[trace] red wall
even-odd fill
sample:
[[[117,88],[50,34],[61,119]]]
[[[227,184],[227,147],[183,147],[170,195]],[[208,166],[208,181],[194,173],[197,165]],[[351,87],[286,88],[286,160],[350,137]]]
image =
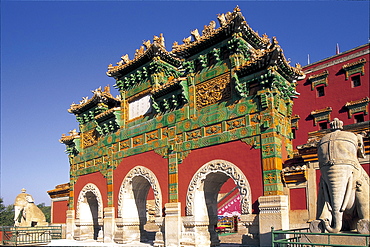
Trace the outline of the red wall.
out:
[[[226,143],[190,151],[190,153],[179,166],[179,200],[182,204],[182,215],[185,215],[186,195],[188,187],[193,176],[201,166],[213,160],[220,159],[228,161],[240,168],[246,176],[251,188],[253,213],[258,213],[258,197],[263,195],[262,167],[260,149],[253,149],[248,145],[240,141]]]
[[[65,200],[61,201],[56,201],[52,202],[52,211],[53,209],[51,223],[56,224],[65,224],[66,222],[66,212],[68,209],[68,200]]]
[[[299,128],[296,132],[296,139],[293,141],[294,147],[307,143],[308,133],[309,132],[320,130],[318,125],[314,126],[314,121],[310,114],[312,111],[331,107],[332,111],[330,115],[332,120],[335,118],[339,118],[345,125],[354,124],[355,122],[354,118],[348,118],[348,109],[344,107],[347,102],[361,99],[369,96],[369,81],[370,73],[369,69],[370,55],[368,54],[345,61],[341,63],[320,69],[311,73],[309,71],[319,66],[350,55],[361,50],[369,49],[369,45],[362,48],[321,61],[321,62],[304,67],[303,70],[306,74],[306,78],[298,82],[297,90],[300,94],[297,99],[294,100],[293,115],[299,115],[300,119],[298,123]],[[350,75],[348,80],[345,80],[345,73],[342,67],[343,65],[357,61],[363,57],[366,59],[365,70],[365,74],[361,78],[361,86],[356,87],[352,87],[351,79]],[[326,70],[329,72],[328,79],[328,85],[325,89],[325,96],[317,97],[316,89],[311,90],[311,82],[307,79],[312,75],[318,75]],[[370,121],[370,113],[364,116],[366,121]]]
[[[290,210],[303,210],[307,209],[306,198],[306,189],[304,188],[298,188],[294,189],[290,189]]]

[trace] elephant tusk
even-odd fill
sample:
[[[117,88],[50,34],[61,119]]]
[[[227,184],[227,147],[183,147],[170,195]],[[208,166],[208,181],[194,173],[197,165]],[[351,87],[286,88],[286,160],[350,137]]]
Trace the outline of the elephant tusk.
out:
[[[344,199],[342,205],[340,209],[340,212],[343,212],[346,208],[350,198],[351,194],[352,184],[353,178],[353,174],[351,174],[348,180],[348,181],[347,185]]]

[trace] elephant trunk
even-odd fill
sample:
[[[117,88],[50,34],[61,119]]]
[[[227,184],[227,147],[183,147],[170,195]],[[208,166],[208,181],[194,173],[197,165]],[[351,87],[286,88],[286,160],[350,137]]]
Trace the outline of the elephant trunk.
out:
[[[336,233],[340,231],[342,227],[343,212],[347,206],[349,197],[351,192],[352,182],[352,172],[349,165],[333,165],[324,170],[323,172],[326,176],[325,182],[327,187],[326,193],[329,194],[325,196],[330,200],[326,200],[328,203],[328,209],[331,211],[332,217],[331,225],[328,220],[325,221],[325,225],[328,232],[332,233]]]

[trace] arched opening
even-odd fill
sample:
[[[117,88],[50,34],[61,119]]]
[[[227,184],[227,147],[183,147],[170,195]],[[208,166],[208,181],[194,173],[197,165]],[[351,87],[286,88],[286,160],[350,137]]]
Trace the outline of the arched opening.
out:
[[[85,196],[88,206],[90,210],[93,226],[93,239],[96,240],[98,239],[98,234],[100,230],[100,227],[98,223],[98,202],[96,196],[96,195],[89,191],[89,192],[86,193]],[[87,211],[86,213],[88,213]]]
[[[236,166],[228,161],[220,160],[214,160],[203,165],[195,174],[189,186],[187,196],[187,215],[193,217],[195,224],[194,232],[198,235],[195,239],[197,245],[209,245],[211,246],[218,245],[220,242],[216,229],[218,221],[218,205],[222,196],[220,198],[219,193],[223,185],[225,185],[230,178],[235,186],[230,187],[230,194],[225,193],[223,196],[231,196],[237,194],[240,214],[247,214],[251,213],[251,196],[249,183],[241,170]],[[207,225],[208,229],[197,227],[197,224],[201,225]]]
[[[132,179],[132,184],[133,192],[137,209],[138,213],[139,220],[140,226],[139,224],[140,234],[140,241],[143,242],[153,242],[154,238],[153,234],[148,234],[147,230],[145,229],[145,225],[147,225],[148,221],[148,217],[147,202],[148,194],[151,187],[150,183],[144,177],[140,176],[137,176]]]
[[[80,193],[78,198],[76,224],[75,238],[78,240],[82,240],[89,239],[98,240],[100,234],[102,234],[102,200],[100,192],[98,188],[93,184],[89,183],[82,189]]]
[[[150,219],[161,216],[162,204],[161,192],[158,181],[154,173],[145,167],[137,166],[128,173],[122,183],[119,194],[118,209],[118,216],[117,233],[115,238],[118,242],[127,243],[137,241],[150,243],[154,241],[155,234],[158,229],[154,224],[148,224]]]

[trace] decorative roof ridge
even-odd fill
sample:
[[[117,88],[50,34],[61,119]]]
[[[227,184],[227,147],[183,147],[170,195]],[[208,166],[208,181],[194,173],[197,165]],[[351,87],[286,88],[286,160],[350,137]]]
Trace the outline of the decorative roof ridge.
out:
[[[120,107],[116,107],[109,109],[95,116],[95,119],[98,120],[103,118],[107,116],[112,113],[121,109]]]
[[[330,107],[325,107],[327,108],[319,109],[315,110],[311,112],[311,115],[317,114],[325,112],[332,111],[332,108]]]
[[[170,52],[174,54],[183,50],[188,49],[192,47],[196,46],[206,40],[210,39],[215,36],[219,33],[225,28],[222,27],[220,27],[216,29],[209,29],[207,36],[205,35],[200,36],[199,33],[198,29],[191,31],[192,36],[198,38],[193,38],[196,40],[192,41],[191,40],[191,36],[190,36],[187,38],[183,39],[183,41],[184,43],[179,45],[177,41],[174,42],[172,48],[172,50]],[[208,27],[214,26],[213,25],[214,21],[211,21]]]
[[[345,104],[346,107],[349,106],[355,105],[363,103],[368,103],[370,101],[369,97],[366,97],[358,100],[350,101]]]
[[[174,63],[176,61],[180,66],[181,59],[174,57],[170,52],[165,49],[164,38],[162,32],[159,37],[155,35],[151,44],[150,40],[144,41],[143,44],[145,46],[140,46],[140,48],[136,50],[134,59],[130,60],[128,54],[123,55],[120,60],[117,64],[117,66],[113,66],[112,64],[108,65],[108,71],[105,73],[109,76],[114,76],[114,74],[125,69],[135,65],[135,64],[139,64],[146,58],[151,58],[156,56],[161,55]]]
[[[65,135],[67,134],[62,134],[61,139],[58,141],[64,144],[66,144],[71,143],[74,139],[79,138],[80,138],[79,134],[76,130],[76,129],[69,131],[69,136]]]
[[[344,70],[348,68],[352,67],[356,65],[366,63],[366,59],[364,58],[362,58],[357,61],[343,65],[342,67]]]
[[[202,37],[199,33],[198,29],[191,31],[191,35],[183,40],[184,44],[179,45],[177,41],[174,42],[171,53],[180,53],[185,50],[190,49],[197,46],[205,41],[210,40],[224,31],[228,35],[234,31],[245,31],[244,35],[248,36],[249,32],[255,37],[252,40],[256,39],[262,43],[267,46],[269,42],[267,35],[259,36],[258,32],[254,31],[247,23],[238,6],[231,12],[227,12],[226,14],[218,14],[218,19],[220,26],[215,30],[216,25],[216,21],[211,21],[209,25],[205,25],[202,33]],[[190,40],[193,36],[193,41]]]
[[[104,91],[102,91],[101,87],[97,88],[97,89],[92,91],[94,94],[91,99],[88,99],[88,97],[83,97],[79,104],[72,103],[69,110],[68,108],[68,111],[70,113],[78,113],[82,109],[96,102],[97,101],[103,102],[107,102],[109,99],[118,102],[120,102],[120,100],[116,98],[113,97],[110,93],[110,88],[111,87],[107,86],[105,88],[104,86]]]

